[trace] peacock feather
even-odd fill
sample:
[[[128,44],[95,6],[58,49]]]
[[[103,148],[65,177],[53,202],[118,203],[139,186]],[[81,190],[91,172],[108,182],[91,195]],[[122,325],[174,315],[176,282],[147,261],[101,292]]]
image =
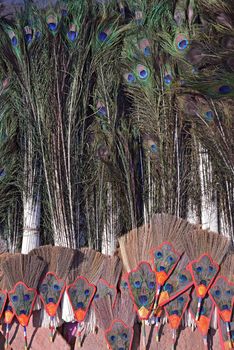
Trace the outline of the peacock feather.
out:
[[[215,281],[209,291],[209,294],[212,299],[217,307],[221,318],[222,318],[224,322],[230,322],[231,320],[234,301],[234,283],[229,282],[224,276],[219,276]]]
[[[12,290],[8,292],[10,303],[14,312],[14,313],[18,320],[21,325],[21,326],[25,327],[28,325],[30,317],[32,313],[35,302],[36,301],[37,293],[35,289],[29,288],[22,282],[18,282],[15,286],[14,290]]]
[[[96,292],[96,287],[92,284],[89,283],[85,277],[79,276],[75,281],[74,283],[68,286],[67,286],[66,290],[68,294],[74,313],[75,317],[78,322],[82,322],[85,318],[91,304],[93,298]]]
[[[119,320],[113,320],[111,324],[110,328],[105,331],[105,337],[110,349],[113,350],[120,350],[118,349],[127,350],[131,350],[133,338],[133,328],[128,327],[123,321]]]
[[[155,275],[151,268],[149,264],[145,262],[141,262],[136,269],[131,271],[128,275],[128,281],[130,293],[137,312],[140,318],[140,319],[144,320],[148,318],[154,303],[155,296],[156,290],[156,284]]]
[[[44,305],[45,309],[49,316],[53,317],[55,316],[65,289],[65,282],[62,280],[57,278],[57,276],[53,273],[52,272],[48,272],[42,281],[39,286],[39,295]]]

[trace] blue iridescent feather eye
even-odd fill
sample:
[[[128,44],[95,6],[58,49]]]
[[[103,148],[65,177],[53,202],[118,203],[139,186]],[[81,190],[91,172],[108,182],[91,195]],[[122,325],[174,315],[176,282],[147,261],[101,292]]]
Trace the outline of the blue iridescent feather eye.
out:
[[[213,272],[214,271],[214,267],[210,265],[208,269],[209,269],[209,272]]]
[[[220,87],[219,88],[219,93],[225,95],[231,93],[233,89],[232,88],[232,87],[228,85],[224,85]]]
[[[182,283],[188,282],[186,281],[188,280],[186,275],[182,274],[179,276],[179,281]]]
[[[46,284],[42,284],[40,288],[40,292],[42,293],[46,293],[48,289],[48,285]]]
[[[78,35],[79,34],[75,31],[69,31],[67,35],[68,39],[73,42],[77,39]]]
[[[139,281],[135,281],[134,284],[135,288],[139,289],[140,287],[141,289],[141,282]]]
[[[141,80],[143,80],[147,79],[149,74],[148,75],[148,71],[147,68],[141,65],[138,65],[137,68],[138,75]]]
[[[212,111],[207,111],[205,114],[205,119],[208,121],[212,121],[213,120],[213,116],[214,116]]]
[[[178,302],[183,303],[184,301],[184,296],[183,298],[182,296],[178,298]]]
[[[53,15],[49,15],[47,18],[47,24],[48,28],[51,32],[55,32],[57,29],[58,25],[56,17]]]
[[[227,304],[223,304],[225,305],[222,305],[221,309],[222,311],[229,310],[229,306]]]
[[[25,294],[24,297],[24,301],[29,301],[30,300],[30,296],[27,294]]]
[[[148,297],[145,295],[140,295],[139,297],[139,301],[142,306],[146,306],[148,303]]]
[[[224,293],[226,293],[226,295],[230,296],[231,294],[231,290],[228,290]]]
[[[167,269],[165,267],[161,265],[162,266],[159,266],[158,270],[161,271],[165,271]]]
[[[173,310],[171,313],[171,315],[179,315],[179,314],[178,310]]]
[[[150,289],[154,289],[155,287],[155,282],[151,281],[152,282],[149,282],[148,286]]]
[[[188,40],[186,39],[184,39],[178,42],[178,49],[182,51],[183,50],[185,50],[188,46]]]
[[[83,308],[84,307],[84,303],[82,302],[78,302],[77,305],[78,310],[79,308]]]
[[[199,265],[196,269],[197,273],[201,273],[203,270],[204,269],[200,266]]]
[[[166,85],[170,85],[172,82],[172,76],[169,74],[164,77],[164,81]]]
[[[53,303],[54,302],[54,298],[50,297],[49,299],[48,297],[48,303]]]
[[[12,301],[15,302],[19,301],[18,300],[18,296],[16,295],[12,297]]]
[[[150,148],[152,153],[157,153],[157,145],[156,144],[152,144]]]
[[[136,81],[136,79],[133,73],[128,73],[127,76],[127,81],[130,83],[132,83]]]
[[[107,110],[105,106],[101,106],[98,111],[98,114],[102,116],[106,116],[107,114]]]
[[[128,284],[129,283],[125,282],[124,281],[123,286],[126,290],[128,288]]]
[[[85,295],[88,296],[90,295],[90,293],[89,289],[86,289],[84,292]]]
[[[21,311],[20,309],[20,314],[22,314],[26,315],[26,312],[23,308]]]
[[[144,55],[147,57],[151,55],[151,51],[149,46],[148,46],[144,48]]]
[[[25,37],[25,42],[28,44],[32,42],[33,37],[32,33],[26,33],[24,37]]]
[[[105,42],[108,38],[108,33],[105,31],[101,31],[100,33],[99,31],[98,38],[100,42]]]
[[[41,32],[40,31],[36,31],[35,36],[35,37],[37,40],[40,39],[41,35]]]
[[[171,284],[167,283],[166,284],[164,288],[168,293],[172,293],[173,291],[173,286]]]
[[[172,256],[168,256],[167,258],[167,262],[170,264],[174,263],[175,262],[173,257]]]
[[[110,339],[113,343],[116,339],[116,338],[113,334],[110,338]]]
[[[56,31],[57,27],[57,23],[53,23],[52,22],[48,23],[48,28],[52,31]]]
[[[16,36],[13,36],[11,39],[12,46],[15,47],[18,45],[18,40]]]
[[[216,290],[214,293],[216,297],[220,297],[221,295],[221,291],[220,290]]]
[[[205,280],[201,280],[200,283],[201,284],[205,286],[207,286],[207,281]]]
[[[123,333],[121,337],[122,337],[122,339],[126,340],[128,337],[126,333]]]
[[[97,299],[99,299],[99,294],[95,294],[94,298]]]
[[[163,257],[163,255],[161,251],[159,251],[155,253],[155,257],[159,259]]]
[[[55,284],[54,283],[53,288],[55,291],[60,291],[61,289],[61,287],[59,285]]]

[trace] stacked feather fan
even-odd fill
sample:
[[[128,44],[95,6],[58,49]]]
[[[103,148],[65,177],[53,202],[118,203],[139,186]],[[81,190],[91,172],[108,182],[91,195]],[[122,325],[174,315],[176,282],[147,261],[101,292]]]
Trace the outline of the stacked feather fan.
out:
[[[77,324],[77,346],[81,347],[91,329],[101,330],[109,349],[116,350],[122,349],[129,350],[140,345],[142,350],[147,348],[146,325],[156,324],[155,331],[156,342],[160,342],[159,331],[161,319],[166,317],[172,330],[172,349],[176,349],[180,327],[183,320],[186,325],[188,314],[190,314],[202,336],[204,343],[204,349],[209,349],[209,331],[215,308],[218,315],[218,329],[222,349],[230,349],[234,347],[233,320],[234,292],[234,256],[229,239],[191,224],[184,220],[167,214],[155,214],[148,225],[129,232],[119,239],[118,256],[106,256],[94,250],[88,249],[75,250],[61,247],[43,246],[34,250],[28,255],[3,253],[0,257],[1,269],[1,289],[0,302],[2,322],[6,324],[4,328],[7,349],[10,339],[10,326],[15,315],[17,321],[24,329],[25,349],[28,349],[27,326],[32,315],[37,297],[41,299],[41,313],[44,319],[43,325],[49,324],[51,333],[49,338],[53,341],[56,328],[66,320],[69,314],[71,320]],[[142,323],[142,337],[141,341],[134,332],[139,321]],[[61,301],[67,294],[67,303],[63,302],[64,311],[60,315]],[[93,321],[94,328],[90,325]]]

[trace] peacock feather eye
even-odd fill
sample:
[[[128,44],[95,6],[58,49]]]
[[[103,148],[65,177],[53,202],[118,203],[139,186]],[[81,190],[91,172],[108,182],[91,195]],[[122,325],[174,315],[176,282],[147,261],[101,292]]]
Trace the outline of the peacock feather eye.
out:
[[[183,283],[187,282],[188,279],[187,279],[186,275],[182,274],[179,276],[179,280],[182,284]]]
[[[231,294],[231,290],[228,290],[224,293],[226,293],[226,295],[230,296]]]
[[[205,286],[207,286],[207,281],[205,280],[201,280],[200,283],[201,284]]]
[[[128,335],[125,333],[124,332],[121,336],[122,339],[127,340],[128,339]]]
[[[182,40],[178,43],[178,48],[181,50],[185,50],[188,46],[188,40],[184,39]]]
[[[135,288],[139,289],[140,287],[141,289],[141,282],[139,281],[135,281],[134,284]]]
[[[208,111],[205,113],[205,117],[206,121],[208,121],[209,122],[213,120],[214,115],[212,111]],[[213,270],[213,267],[211,266],[210,265],[209,268],[210,270],[210,267],[212,267]],[[211,271],[213,271],[212,269]]]
[[[69,41],[73,42],[78,38],[78,34],[77,27],[75,24],[71,24],[69,27],[69,30],[67,34],[68,40],[71,40]]]
[[[149,282],[148,286],[150,289],[154,289],[155,287],[155,282],[151,281],[152,282]]]
[[[214,267],[210,265],[208,269],[210,271],[208,272],[213,272],[214,271]]]
[[[54,298],[50,297],[48,299],[48,303],[54,303]]]
[[[25,294],[24,297],[24,301],[29,301],[30,300],[30,296],[27,294]]]
[[[102,42],[106,41],[108,37],[107,33],[103,31],[101,31],[98,36],[99,40]]]
[[[85,296],[89,296],[90,294],[90,290],[88,289],[87,288],[84,292]]]
[[[82,302],[78,302],[77,305],[77,309],[84,308],[84,303]]]
[[[129,283],[125,282],[124,281],[123,286],[125,289],[128,289],[128,284]]]
[[[111,341],[114,342],[115,342],[116,338],[113,334],[110,338]]]
[[[109,29],[108,28],[101,30],[98,34],[98,38],[99,42],[104,43],[109,40],[110,34],[113,32]]]
[[[140,50],[141,50],[145,57],[149,57],[151,54],[150,44],[148,39],[145,38],[145,39],[140,40],[138,44]]]
[[[61,289],[61,287],[59,285],[55,284],[54,283],[53,288],[55,291],[60,291]]]
[[[231,93],[233,89],[232,88],[231,86],[227,85],[223,85],[219,87],[219,93],[225,95]]]
[[[155,253],[155,257],[159,259],[160,259],[164,256],[163,255],[161,251],[159,251]]]
[[[173,292],[173,287],[170,283],[166,283],[165,288],[164,286],[165,292],[166,290],[169,294]]]
[[[99,294],[95,294],[94,299],[99,299]]]
[[[229,310],[229,306],[227,304],[223,304],[225,305],[222,305],[221,309],[222,311]]]
[[[38,40],[39,40],[41,36],[41,33],[38,29],[35,34],[35,38]]]
[[[200,266],[199,265],[196,269],[197,274],[198,273],[201,273],[203,270],[204,269]]]
[[[150,148],[151,152],[153,153],[157,153],[158,149],[156,144],[152,144]]]
[[[18,296],[16,295],[15,294],[12,298],[13,303],[14,302],[17,302],[18,300]]]
[[[55,32],[57,30],[58,26],[58,22],[56,16],[51,14],[51,16],[50,14],[47,18],[47,24],[48,28],[51,32]]]
[[[145,80],[147,79],[149,75],[149,71],[148,70],[145,66],[141,65],[138,65],[137,68],[137,72],[138,76],[141,80]]]
[[[214,293],[216,297],[220,297],[221,295],[221,291],[220,290],[216,290]]]
[[[176,45],[178,50],[181,52],[182,52],[188,48],[189,42],[185,35],[181,34],[178,34],[175,41],[176,41]]]
[[[177,315],[178,317],[179,313],[178,310],[172,310],[171,315]]]
[[[130,83],[130,84],[135,82],[136,80],[136,79],[135,75],[131,72],[124,74],[124,77],[127,82]]]
[[[170,85],[172,82],[172,76],[169,74],[168,74],[164,77],[164,81],[166,85]]]
[[[172,256],[168,256],[167,258],[167,262],[170,264],[174,263],[175,261],[173,257]]]
[[[183,298],[182,296],[178,298],[178,302],[181,303],[185,302],[184,301],[184,296]]]
[[[161,267],[160,265],[158,269],[161,273],[161,271],[165,271],[167,269],[165,267],[161,265]]]
[[[9,34],[9,38],[10,36],[11,43],[13,47],[17,47],[18,45],[18,39],[13,31],[10,31]]]

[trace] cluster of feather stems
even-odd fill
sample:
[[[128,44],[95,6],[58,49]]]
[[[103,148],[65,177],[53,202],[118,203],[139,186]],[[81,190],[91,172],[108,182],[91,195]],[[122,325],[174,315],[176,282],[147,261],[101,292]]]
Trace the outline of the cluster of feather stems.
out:
[[[22,245],[22,252],[26,253],[40,244],[52,244],[75,248],[88,246],[108,254],[113,253],[118,236],[149,221],[154,212],[165,212],[182,217],[228,236],[233,236],[233,210],[234,140],[233,135],[234,55],[233,9],[232,1],[216,0],[118,0],[68,1],[37,7],[32,1],[26,1],[22,12],[0,18],[0,231],[8,250],[15,253]]]
[[[218,330],[220,338],[220,350],[234,349],[234,318],[233,314],[234,294],[234,260],[233,247],[230,239],[192,224],[183,219],[167,214],[155,214],[149,223],[131,231],[119,238],[119,247],[113,256],[108,256],[89,248],[74,249],[64,247],[42,246],[33,250],[28,254],[13,254],[7,253],[0,255],[0,311],[1,321],[4,325],[2,329],[6,339],[6,350],[10,340],[10,327],[14,317],[24,330],[25,349],[28,350],[27,327],[31,316],[40,312],[40,327],[49,327],[50,340],[53,341],[57,327],[66,322],[76,322],[77,332],[77,347],[85,346],[85,337],[91,332],[97,332],[104,336],[109,350],[131,350],[151,348],[147,341],[146,325],[152,328],[157,342],[160,342],[160,329],[168,321],[172,332],[171,348],[176,350],[180,328],[189,326],[193,328],[197,327],[204,341],[204,349],[211,349],[209,333],[210,328]],[[136,331],[141,322],[142,326],[141,336]]]

